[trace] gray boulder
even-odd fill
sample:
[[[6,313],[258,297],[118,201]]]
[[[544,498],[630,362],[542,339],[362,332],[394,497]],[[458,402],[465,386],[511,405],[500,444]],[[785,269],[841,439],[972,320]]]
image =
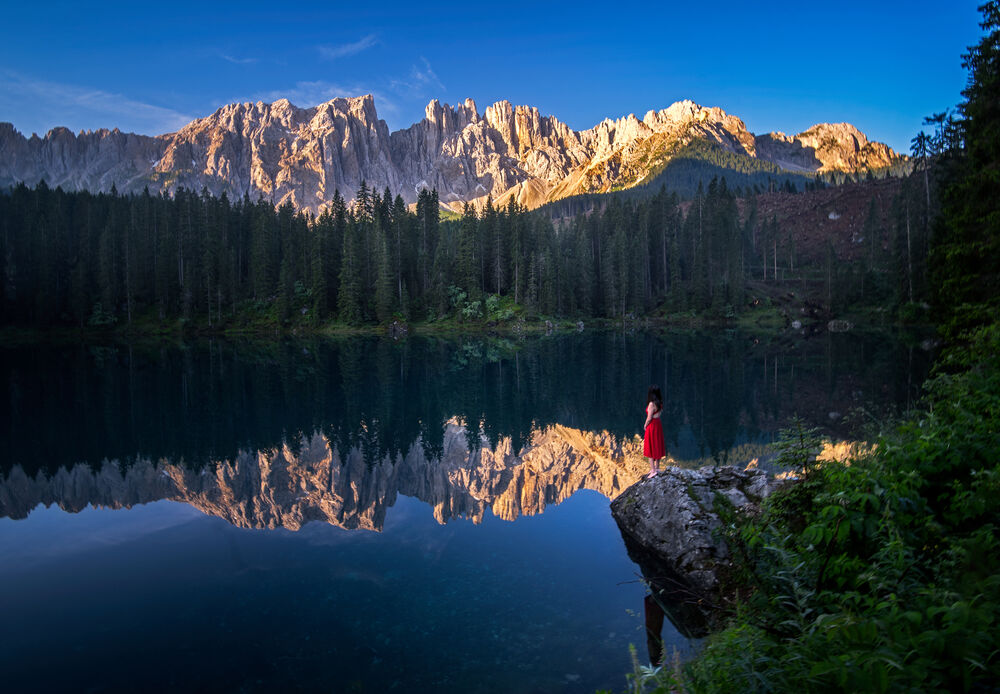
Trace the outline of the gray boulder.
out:
[[[670,467],[652,479],[643,479],[629,487],[611,503],[611,511],[633,555],[642,568],[646,558],[666,567],[690,587],[694,595],[711,598],[719,589],[719,570],[728,563],[729,551],[725,544],[714,532],[720,525],[716,504],[718,494],[738,509],[751,511],[774,490],[774,481],[766,472],[757,469],[741,470],[731,466],[694,470]]]

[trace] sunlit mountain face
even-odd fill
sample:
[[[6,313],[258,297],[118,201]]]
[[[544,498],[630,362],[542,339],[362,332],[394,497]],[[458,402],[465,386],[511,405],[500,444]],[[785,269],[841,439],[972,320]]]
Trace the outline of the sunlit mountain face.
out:
[[[765,172],[777,178],[799,174],[881,171],[906,161],[885,144],[871,141],[853,125],[820,123],[792,137],[779,132],[756,135],[748,131],[740,117],[686,100],[644,114],[605,119],[590,129],[575,131],[552,115],[542,115],[537,108],[501,100],[480,111],[471,98],[453,106],[433,100],[425,108],[425,119],[392,133],[378,115],[374,98],[370,94],[301,108],[287,101],[230,104],[173,132],[154,137],[105,130],[75,134],[65,128],[55,128],[43,137],[24,138],[9,122],[0,124],[0,188],[23,182],[33,185],[43,178],[53,188],[108,192],[114,185],[119,192],[202,190],[236,199],[247,195],[317,213],[330,205],[336,191],[350,200],[363,181],[376,192],[386,188],[413,204],[422,189],[438,191],[440,203],[458,212],[467,201],[481,206],[489,195],[500,206],[511,200],[530,208],[574,195],[625,189],[652,182],[674,158],[691,155],[688,145],[701,145],[700,154],[727,160],[731,184],[738,171]]]

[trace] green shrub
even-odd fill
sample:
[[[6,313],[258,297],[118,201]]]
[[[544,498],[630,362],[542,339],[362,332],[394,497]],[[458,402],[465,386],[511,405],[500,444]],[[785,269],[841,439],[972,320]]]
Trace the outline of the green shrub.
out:
[[[989,691],[1000,678],[1000,656],[996,637],[1000,623],[1000,545],[995,534],[1000,520],[1000,467],[1000,328],[981,329],[968,344],[946,354],[929,385],[924,409],[881,436],[874,451],[842,464],[811,464],[812,435],[798,423],[782,437],[780,458],[803,472],[800,482],[770,496],[758,516],[729,516],[726,531],[736,560],[736,578],[751,589],[732,609],[729,626],[709,639],[700,655],[684,667],[680,685],[673,670],[644,679],[647,691],[733,692],[782,691],[919,692]]]
[[[109,312],[104,309],[101,302],[94,303],[91,315],[88,320],[88,326],[97,327],[112,325],[117,322],[117,318],[114,314]]]

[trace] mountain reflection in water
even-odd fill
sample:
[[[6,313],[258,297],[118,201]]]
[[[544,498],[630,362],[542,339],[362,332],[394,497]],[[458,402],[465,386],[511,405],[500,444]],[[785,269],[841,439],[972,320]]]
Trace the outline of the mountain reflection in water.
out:
[[[181,463],[141,459],[123,467],[111,461],[96,469],[81,464],[48,476],[41,472],[32,477],[19,466],[0,479],[0,516],[23,518],[40,503],[76,512],[90,505],[117,509],[165,499],[183,502],[240,527],[300,529],[306,522],[321,521],[346,529],[382,530],[386,513],[400,495],[418,498],[432,507],[434,517],[440,524],[459,517],[481,522],[487,509],[505,521],[543,512],[547,505],[557,504],[583,488],[596,491],[611,499],[640,477],[645,466],[636,440],[620,443],[606,431],[597,435],[557,425],[535,431],[528,445],[516,452],[510,438],[501,439],[493,449],[484,438],[471,451],[466,428],[453,418],[444,428],[442,454],[430,459],[418,441],[405,454],[368,464],[357,447],[342,456],[325,436],[318,433],[305,439],[295,451],[286,446],[273,450],[240,453],[236,458],[195,469]]]

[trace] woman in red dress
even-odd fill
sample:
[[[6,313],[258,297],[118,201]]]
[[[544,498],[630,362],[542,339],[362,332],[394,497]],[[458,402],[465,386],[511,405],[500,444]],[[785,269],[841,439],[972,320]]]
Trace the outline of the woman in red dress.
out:
[[[662,397],[660,389],[656,386],[650,386],[648,390],[645,425],[644,426],[644,438],[643,453],[650,463],[650,471],[646,478],[653,478],[658,472],[658,461],[665,456],[665,446],[661,420],[662,406]]]

